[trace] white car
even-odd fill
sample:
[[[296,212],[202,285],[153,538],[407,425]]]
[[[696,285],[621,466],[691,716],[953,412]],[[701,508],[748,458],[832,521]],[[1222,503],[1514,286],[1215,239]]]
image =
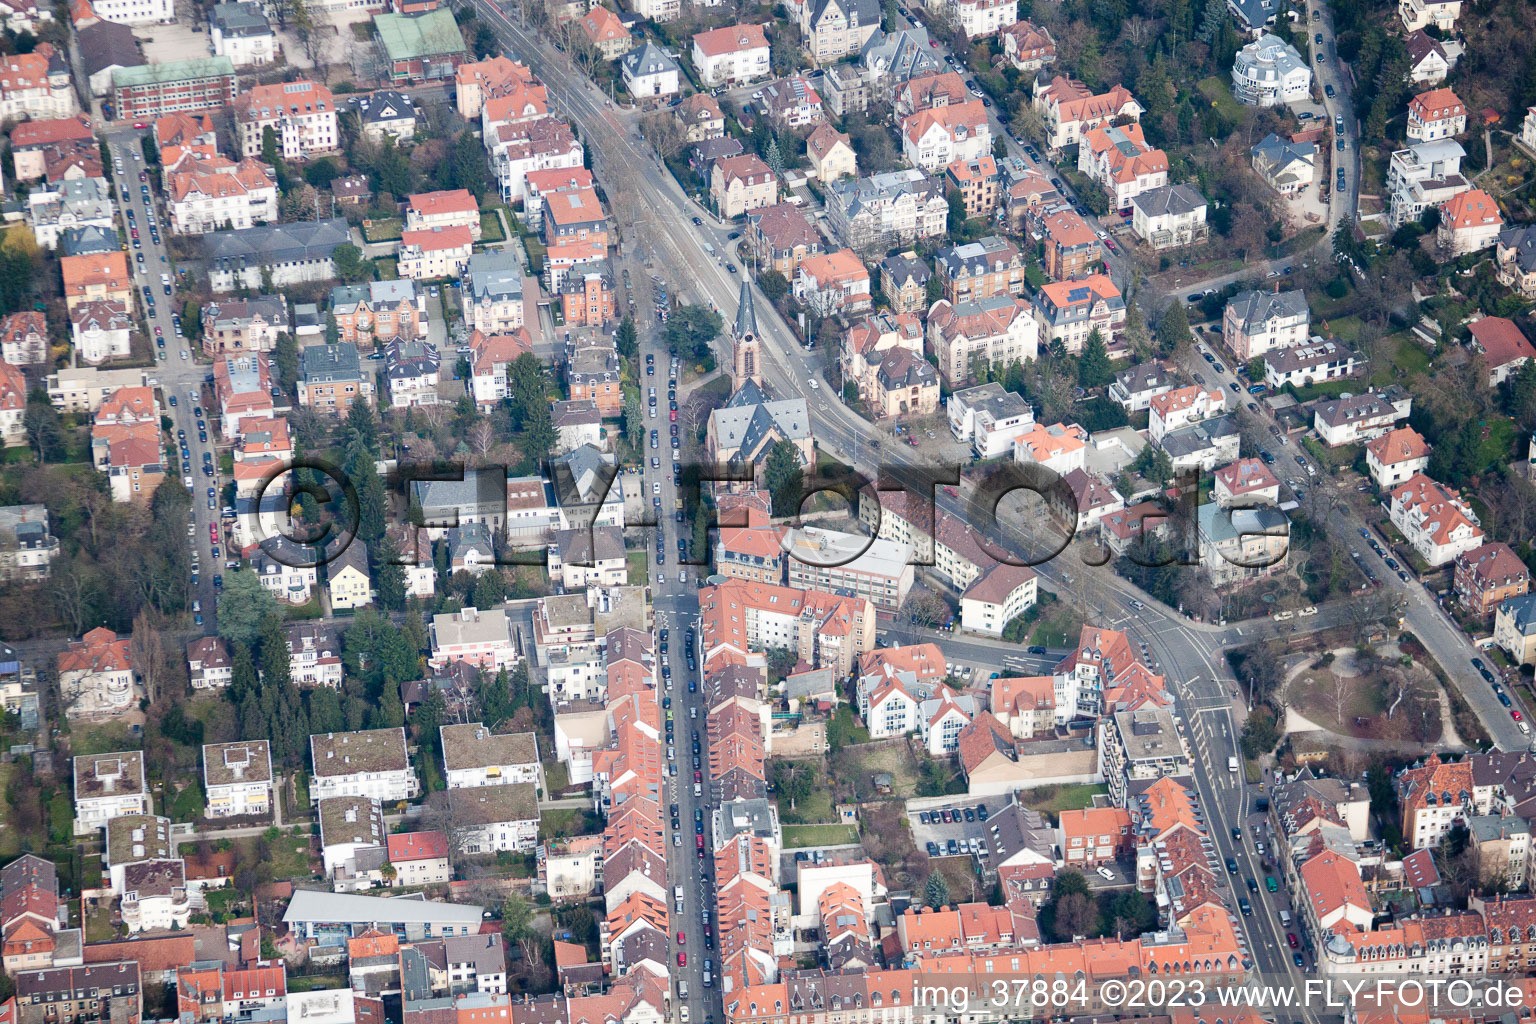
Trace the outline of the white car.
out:
[[[813,378],[809,380],[809,387],[813,390],[819,390],[820,385],[818,379]]]
[[[1099,866],[1096,870],[1099,875],[1107,880],[1114,881],[1114,874],[1107,867]]]
[[[656,581],[659,586],[665,582],[665,574],[658,571]]]

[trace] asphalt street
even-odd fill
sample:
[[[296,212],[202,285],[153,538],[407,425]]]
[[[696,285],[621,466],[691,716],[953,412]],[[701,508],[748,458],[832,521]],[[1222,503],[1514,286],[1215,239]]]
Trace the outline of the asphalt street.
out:
[[[192,632],[210,636],[216,628],[216,593],[212,578],[223,573],[226,556],[221,535],[216,558],[209,528],[219,530],[219,472],[211,386],[204,383],[212,372],[175,328],[172,305],[175,272],[165,242],[169,224],[156,208],[157,192],[146,170],[141,139],[148,132],[123,126],[104,133],[114,159],[121,156],[124,170],[113,175],[126,238],[138,232],[138,246],[129,249],[129,264],[148,335],[154,343],[157,330],[164,344],[155,346],[156,364],[150,374],[167,402],[161,413],[172,418],[175,430],[184,433],[188,456],[185,463],[167,466],[168,475],[182,477],[192,495],[192,518],[188,538],[196,567],[190,581],[189,608],[203,620]],[[203,474],[204,454],[212,461],[214,477]],[[146,300],[146,291],[155,300],[152,308]],[[161,275],[170,275],[171,286],[165,284]],[[149,228],[154,224],[159,238]]]

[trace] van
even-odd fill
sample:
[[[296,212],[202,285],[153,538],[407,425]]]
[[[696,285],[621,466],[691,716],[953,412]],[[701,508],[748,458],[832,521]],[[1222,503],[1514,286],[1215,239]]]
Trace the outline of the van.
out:
[[[1228,761],[1228,768],[1229,772],[1236,773],[1238,770],[1238,758],[1235,756],[1229,756]]]
[[[707,255],[713,258],[716,256],[716,251],[711,243],[705,242],[703,244],[703,248]]]
[[[702,797],[702,787],[700,783],[695,782],[693,785],[693,795],[697,798]]]
[[[687,981],[679,978],[678,985],[678,996],[680,1000],[686,1000],[688,997],[688,990]]]
[[[1280,924],[1283,927],[1289,927],[1292,922],[1290,912],[1283,909],[1280,910],[1278,915]]]

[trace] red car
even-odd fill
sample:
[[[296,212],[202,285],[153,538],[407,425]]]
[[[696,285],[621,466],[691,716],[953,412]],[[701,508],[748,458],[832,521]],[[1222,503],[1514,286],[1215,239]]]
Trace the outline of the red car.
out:
[[[669,418],[670,422],[677,422],[677,410],[669,410]]]
[[[148,123],[140,122],[134,122],[133,128],[139,130],[147,129],[150,125]]]
[[[1293,933],[1287,933],[1287,940],[1290,947],[1294,949],[1299,948],[1299,942],[1296,935]]]
[[[1518,710],[1514,710],[1512,709],[1510,713],[1512,719],[1518,722],[1522,720],[1522,713]]]
[[[680,930],[677,934],[677,941],[680,946],[686,944],[686,933]]]
[[[696,846],[701,849],[703,848],[704,844],[704,839],[702,834],[696,834]]]
[[[686,954],[683,952],[679,952],[677,956],[678,967],[686,967],[687,961]]]

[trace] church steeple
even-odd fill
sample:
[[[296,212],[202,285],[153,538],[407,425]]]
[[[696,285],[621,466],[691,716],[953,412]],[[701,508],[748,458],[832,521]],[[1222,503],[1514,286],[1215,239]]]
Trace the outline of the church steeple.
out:
[[[753,296],[750,284],[742,280],[737,315],[732,334],[732,390],[734,394],[749,379],[759,386],[762,386],[761,362],[761,346]]]

